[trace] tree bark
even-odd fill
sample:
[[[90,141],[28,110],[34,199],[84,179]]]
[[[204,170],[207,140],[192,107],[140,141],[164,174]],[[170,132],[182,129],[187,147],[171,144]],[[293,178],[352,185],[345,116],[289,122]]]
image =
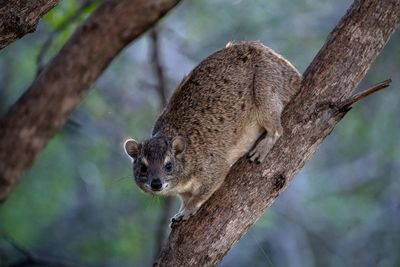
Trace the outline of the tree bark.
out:
[[[90,86],[119,52],[128,44],[152,26],[169,10],[177,4],[180,0],[110,0],[101,5],[74,34],[57,55],[41,73],[26,92],[0,121],[0,204],[4,201],[10,191],[32,164],[38,153],[42,150],[49,140],[66,121],[69,115],[88,91]]]
[[[1,49],[28,33],[34,32],[41,17],[59,3],[59,0],[32,0],[28,1],[24,0],[0,0],[0,49]]]
[[[154,266],[216,266],[229,250],[247,231],[287,186],[292,179],[348,110],[342,107],[364,75],[399,23],[400,17],[400,0],[356,0],[336,27],[305,73],[300,92],[285,109],[282,118],[284,133],[270,152],[265,162],[259,165],[252,164],[244,158],[240,159],[232,168],[223,185],[205,204],[194,217],[174,227],[167,243]]]

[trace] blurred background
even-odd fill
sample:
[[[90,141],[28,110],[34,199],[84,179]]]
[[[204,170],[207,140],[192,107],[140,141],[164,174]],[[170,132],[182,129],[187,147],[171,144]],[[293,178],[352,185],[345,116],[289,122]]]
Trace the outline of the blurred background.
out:
[[[123,151],[122,144],[126,137],[145,138],[150,134],[151,128],[163,104],[163,94],[168,98],[182,78],[205,57],[232,40],[259,40],[279,52],[303,72],[324,43],[329,33],[351,4],[349,0],[252,0],[188,0],[183,2],[163,19],[155,31],[148,32],[124,50],[105,71],[65,126],[49,144],[8,200],[0,209],[0,266],[16,266],[31,255],[48,258],[72,266],[150,266],[155,256],[159,237],[159,221],[165,207],[165,199],[146,195],[140,191],[133,182],[130,161]],[[289,187],[226,256],[220,266],[400,266],[400,33],[398,29],[376,61],[359,87],[363,89],[388,78],[394,79],[390,87],[356,104],[354,108],[339,124]],[[4,113],[28,87],[43,67],[58,51],[81,22],[99,5],[100,1],[64,0],[45,16],[35,33],[28,35],[0,52],[0,114]],[[179,208],[176,200],[172,208],[173,213]],[[169,227],[165,223],[161,229],[167,233]]]

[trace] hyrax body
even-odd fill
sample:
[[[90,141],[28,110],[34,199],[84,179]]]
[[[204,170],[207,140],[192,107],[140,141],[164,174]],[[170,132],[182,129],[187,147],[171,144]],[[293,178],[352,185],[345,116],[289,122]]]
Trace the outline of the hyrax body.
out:
[[[281,114],[284,107],[297,92],[301,81],[301,75],[289,62],[269,48],[257,42],[243,42],[235,44],[229,43],[225,48],[214,53],[198,65],[180,84],[155,124],[151,137],[140,144],[132,139],[125,141],[125,150],[134,160],[133,167],[135,179],[139,187],[147,193],[162,195],[180,195],[182,203],[179,213],[174,216],[175,220],[186,219],[196,212],[200,207],[222,184],[231,166],[241,157],[247,153],[251,161],[261,162],[282,133]],[[264,138],[255,146],[256,141],[264,134]]]

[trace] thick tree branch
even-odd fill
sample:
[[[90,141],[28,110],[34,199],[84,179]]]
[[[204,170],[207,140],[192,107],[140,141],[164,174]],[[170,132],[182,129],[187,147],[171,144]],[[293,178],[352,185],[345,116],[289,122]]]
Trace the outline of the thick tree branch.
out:
[[[35,31],[37,25],[41,17],[56,5],[58,4],[59,0],[32,0],[28,1],[24,0],[0,0],[0,49],[1,49],[28,33]]]
[[[251,164],[244,158],[238,161],[232,168],[222,187],[211,197],[194,217],[173,228],[167,245],[163,249],[155,266],[216,266],[228,251],[247,231],[287,186],[292,179],[345,114],[339,111],[338,105],[347,99],[366,72],[397,26],[400,20],[400,0],[356,0],[330,35],[327,42],[305,72],[300,92],[285,109],[282,118],[284,133],[270,152],[265,162],[259,165]]]
[[[74,34],[57,55],[40,74],[27,91],[0,121],[0,203],[4,200],[10,191],[20,178],[32,164],[37,154],[42,150],[49,140],[65,122],[72,111],[80,102],[92,84],[117,54],[128,44],[153,25],[169,10],[177,4],[180,0],[111,0],[103,3]]]

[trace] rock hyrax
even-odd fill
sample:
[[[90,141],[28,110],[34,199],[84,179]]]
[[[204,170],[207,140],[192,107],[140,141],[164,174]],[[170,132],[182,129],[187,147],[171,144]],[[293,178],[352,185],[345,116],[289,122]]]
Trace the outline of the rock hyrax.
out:
[[[298,91],[302,77],[289,62],[269,48],[258,42],[241,42],[239,43],[230,43],[224,48],[214,53],[203,61],[183,79],[155,124],[150,138],[139,143],[133,139],[126,140],[124,147],[127,153],[133,160],[133,170],[136,183],[145,192],[157,195],[178,195],[183,200],[179,213],[174,216],[175,220],[185,220],[195,213],[201,206],[222,184],[231,166],[246,153],[252,162],[262,162],[273,145],[282,134],[281,114],[284,107]],[[262,140],[255,144],[262,135]]]

